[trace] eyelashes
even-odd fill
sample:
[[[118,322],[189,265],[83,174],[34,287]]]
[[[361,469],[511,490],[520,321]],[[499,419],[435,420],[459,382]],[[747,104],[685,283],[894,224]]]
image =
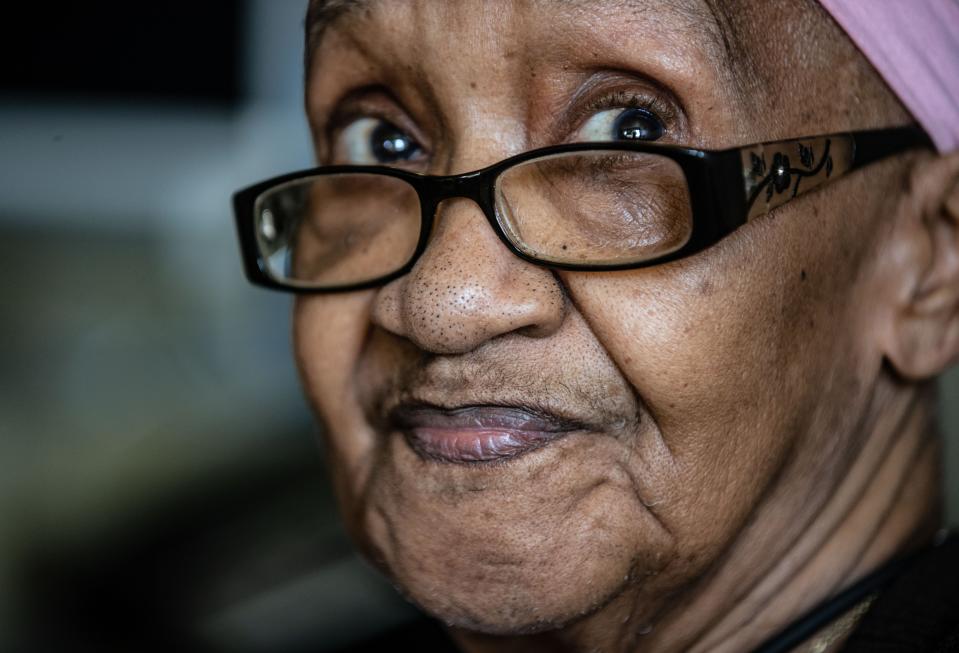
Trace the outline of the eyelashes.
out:
[[[335,110],[326,131],[330,164],[381,165],[424,168],[436,146],[416,134],[415,122],[392,95],[381,90],[373,91],[363,94],[353,94]],[[555,124],[544,125],[542,131],[553,135],[546,144],[557,144],[565,142],[652,141],[670,137],[674,130],[676,111],[668,102],[651,94],[639,93],[629,89],[618,89],[611,92],[595,93],[594,98],[570,109],[555,118]],[[442,144],[442,135],[435,135],[434,142]]]
[[[335,104],[325,124],[320,123],[314,127],[314,134],[323,135],[317,147],[321,164],[386,165],[400,167],[413,167],[426,156],[425,140],[401,102],[385,87],[377,85],[360,88],[349,92]]]
[[[573,115],[573,122],[579,125],[574,141],[657,140],[669,136],[674,130],[678,112],[670,103],[653,94],[620,88],[596,95],[576,109]]]
[[[372,117],[362,117],[353,121],[341,130],[333,145],[333,156],[336,161],[360,165],[393,165],[415,160],[423,153],[423,148],[414,137],[386,120]]]
[[[647,109],[641,108],[619,108],[601,111],[589,118],[584,125],[577,131],[575,140],[583,142],[598,141],[626,141],[633,140],[652,141],[660,139],[665,134],[665,126],[660,118]]]

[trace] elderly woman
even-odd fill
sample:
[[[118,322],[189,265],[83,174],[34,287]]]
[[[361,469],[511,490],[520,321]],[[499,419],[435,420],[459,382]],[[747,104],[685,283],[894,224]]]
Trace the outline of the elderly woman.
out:
[[[464,651],[708,651],[869,649],[877,641],[929,651],[959,641],[956,542],[941,543],[940,442],[935,432],[935,379],[959,354],[959,143],[958,6],[950,0],[911,3],[718,0],[474,1],[316,0],[307,17],[306,105],[320,168],[270,180],[237,194],[236,208],[248,274],[258,284],[299,292],[295,306],[295,352],[306,393],[321,421],[344,520],[358,545],[410,600],[445,624]]]

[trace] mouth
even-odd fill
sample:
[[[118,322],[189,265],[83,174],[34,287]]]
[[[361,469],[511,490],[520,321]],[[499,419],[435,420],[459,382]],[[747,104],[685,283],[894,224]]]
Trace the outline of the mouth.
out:
[[[418,403],[399,405],[390,412],[390,423],[404,435],[408,444],[421,458],[437,462],[456,464],[470,464],[509,460],[546,446],[573,432],[585,430],[583,425],[557,415],[524,406],[490,405],[469,405],[450,408]]]

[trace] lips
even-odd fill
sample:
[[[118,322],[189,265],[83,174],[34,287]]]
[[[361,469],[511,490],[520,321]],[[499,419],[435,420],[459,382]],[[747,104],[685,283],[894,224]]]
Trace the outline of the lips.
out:
[[[432,405],[402,404],[391,411],[390,419],[394,426],[402,432],[412,449],[422,458],[439,462],[461,464],[488,462],[514,458],[547,445],[583,427],[564,418],[523,407],[478,405],[447,408]]]

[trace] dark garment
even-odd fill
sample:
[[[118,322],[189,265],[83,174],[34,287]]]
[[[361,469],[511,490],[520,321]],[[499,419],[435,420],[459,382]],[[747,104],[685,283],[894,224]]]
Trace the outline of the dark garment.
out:
[[[953,534],[945,542],[922,553],[903,570],[876,599],[842,649],[843,653],[943,653],[959,651],[959,535]]]
[[[757,650],[763,652],[790,651],[822,627],[873,592],[878,591],[878,595],[855,628],[842,649],[842,653],[959,653],[959,535],[953,534],[940,544],[922,551],[907,560],[887,565],[849,590],[844,603],[831,599],[825,602]],[[381,652],[397,646],[402,650],[408,646],[419,653],[453,653],[458,651],[438,623],[426,617],[342,651],[353,653]]]
[[[388,631],[378,636],[351,645],[339,650],[335,653],[382,653],[386,651],[413,651],[417,653],[459,653],[459,650],[445,632],[439,622],[428,618],[424,616],[414,621]]]
[[[888,563],[834,597],[827,600],[788,626],[778,635],[757,648],[753,653],[788,653],[869,596],[877,596],[843,645],[842,653],[943,653],[959,651],[959,536],[952,534],[939,543]]]

